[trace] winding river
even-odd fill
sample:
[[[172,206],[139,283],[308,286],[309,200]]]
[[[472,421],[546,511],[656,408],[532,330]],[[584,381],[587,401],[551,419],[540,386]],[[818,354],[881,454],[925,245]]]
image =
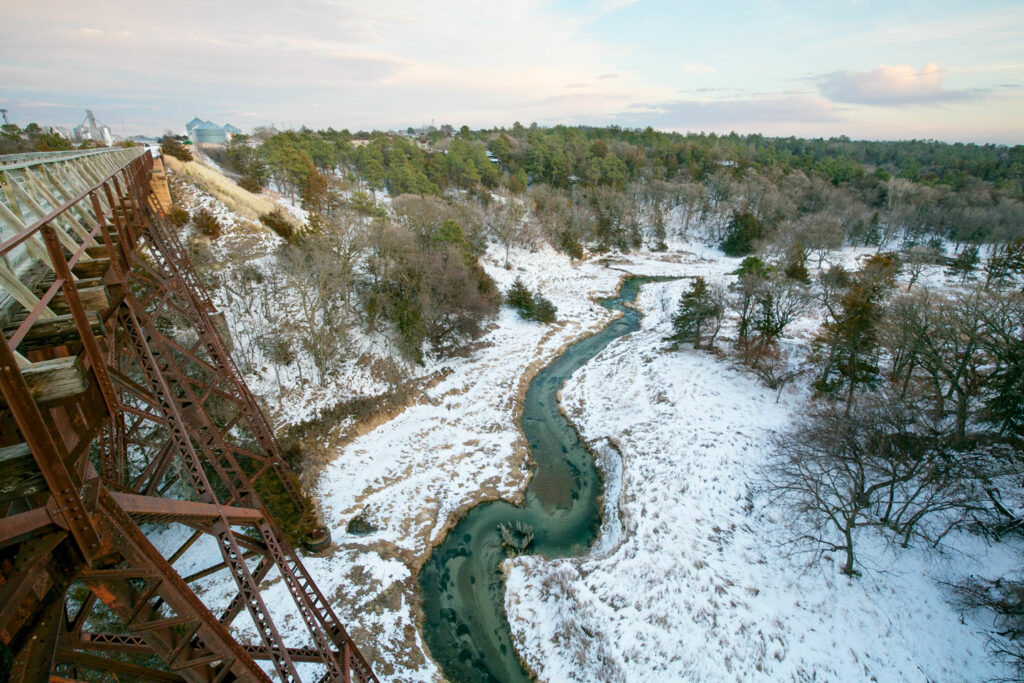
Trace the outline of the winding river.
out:
[[[601,305],[624,313],[601,331],[574,344],[531,380],[525,397],[522,426],[536,468],[525,492],[525,504],[519,507],[500,501],[485,502],[471,509],[438,546],[419,574],[425,617],[425,640],[435,660],[439,663],[446,678],[454,683],[493,681],[504,683],[532,680],[522,667],[512,644],[510,630],[504,610],[504,584],[498,565],[507,556],[498,525],[519,522],[532,526],[534,538],[527,551],[551,558],[580,555],[593,543],[601,522],[602,480],[589,451],[560,411],[556,396],[566,380],[614,339],[638,329],[641,315],[626,304],[635,300],[641,284],[664,278],[629,277],[623,283],[616,298],[600,300]]]

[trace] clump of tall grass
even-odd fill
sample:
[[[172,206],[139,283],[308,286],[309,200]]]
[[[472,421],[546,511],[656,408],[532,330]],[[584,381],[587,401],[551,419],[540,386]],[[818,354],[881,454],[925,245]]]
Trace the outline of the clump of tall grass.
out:
[[[278,205],[271,200],[243,189],[222,173],[197,161],[185,162],[169,157],[165,157],[165,164],[176,173],[187,177],[209,193],[221,201],[232,211],[254,222],[259,222],[261,216],[280,210]],[[296,229],[302,228],[299,220],[286,212],[281,212],[284,219]]]

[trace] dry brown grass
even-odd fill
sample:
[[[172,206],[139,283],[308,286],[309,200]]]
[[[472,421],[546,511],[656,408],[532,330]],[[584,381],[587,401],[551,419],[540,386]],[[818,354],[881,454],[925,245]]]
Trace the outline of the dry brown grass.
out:
[[[221,172],[198,161],[184,162],[172,157],[165,157],[165,164],[171,170],[187,178],[221,201],[234,212],[254,222],[258,222],[260,215],[270,213],[279,208],[277,204],[270,199],[244,190]],[[297,228],[301,227],[300,221],[286,211],[281,213]]]

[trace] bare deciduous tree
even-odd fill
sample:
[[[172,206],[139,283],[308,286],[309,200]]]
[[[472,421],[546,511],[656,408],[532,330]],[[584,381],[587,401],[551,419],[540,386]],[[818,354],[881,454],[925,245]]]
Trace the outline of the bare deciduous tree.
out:
[[[504,249],[504,265],[506,269],[511,268],[510,260],[510,252],[512,247],[525,242],[524,237],[528,234],[524,227],[524,220],[526,213],[523,203],[513,197],[505,197],[503,201],[494,205],[486,220],[490,235],[495,238]]]
[[[765,475],[768,491],[798,514],[793,540],[806,545],[818,555],[835,551],[844,553],[843,573],[856,575],[856,529],[866,527],[885,527],[897,533],[904,548],[915,537],[935,546],[964,519],[965,513],[975,508],[981,495],[977,484],[989,474],[985,454],[952,450],[953,441],[913,403],[884,394],[846,409],[832,403],[797,427],[777,438],[775,451]]]

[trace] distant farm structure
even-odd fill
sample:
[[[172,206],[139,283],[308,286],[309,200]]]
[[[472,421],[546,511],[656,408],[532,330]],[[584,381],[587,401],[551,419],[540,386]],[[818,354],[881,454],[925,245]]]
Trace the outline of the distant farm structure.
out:
[[[229,124],[221,126],[209,121],[194,117],[186,126],[187,135],[196,145],[224,145],[235,135],[242,133],[241,129]]]
[[[72,129],[72,133],[73,141],[81,143],[88,141],[100,145],[109,147],[113,145],[113,136],[109,127],[96,119],[91,109],[86,109],[86,115],[82,123]]]

